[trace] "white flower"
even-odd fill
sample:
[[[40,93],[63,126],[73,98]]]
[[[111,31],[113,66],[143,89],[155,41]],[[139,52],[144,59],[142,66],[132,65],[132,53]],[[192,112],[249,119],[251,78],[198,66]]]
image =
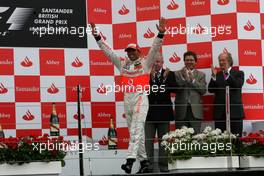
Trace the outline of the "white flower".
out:
[[[208,133],[212,131],[212,128],[209,126],[208,126],[204,129],[203,133],[207,134]]]
[[[216,135],[212,137],[212,139],[217,141],[218,140],[222,139],[223,138],[222,135]]]
[[[167,132],[164,136],[163,134],[162,140],[168,140],[169,138],[169,136]]]
[[[190,138],[191,140],[191,135],[187,135],[186,137],[185,135],[185,139],[189,140]]]
[[[176,134],[175,132],[175,137],[177,138],[181,138],[182,135],[181,132],[177,132]]]
[[[161,146],[167,146],[168,142],[166,141],[162,141],[161,144]]]
[[[230,133],[231,139],[235,139],[240,135],[238,134],[234,135],[234,134],[231,133],[231,135]]]
[[[222,133],[221,129],[216,128],[218,129],[211,131],[211,135],[212,135],[216,136],[221,134]]]
[[[178,137],[182,138],[182,137],[186,136],[186,130],[185,129],[181,129],[178,134]]]
[[[194,129],[192,128],[188,128],[187,131],[187,133],[192,134],[194,134]]]
[[[177,133],[181,130],[179,129],[177,129],[173,132],[176,133]]]
[[[231,133],[229,134],[226,130],[223,134],[222,132],[222,136],[221,134],[222,138],[227,139],[231,138],[232,139],[236,139],[237,137],[237,136]]]
[[[194,136],[193,135],[193,139],[200,141],[206,139],[206,135],[202,133],[201,133],[199,134],[198,134]]]
[[[170,133],[169,135],[169,139],[177,137],[176,136],[176,134],[174,133]]]
[[[185,126],[181,126],[183,127],[181,129],[185,130],[189,128]]]
[[[229,137],[229,135],[225,133],[222,133],[221,137],[224,139],[228,139]]]
[[[222,133],[222,130],[218,128],[214,129],[217,131],[219,131],[219,133]]]

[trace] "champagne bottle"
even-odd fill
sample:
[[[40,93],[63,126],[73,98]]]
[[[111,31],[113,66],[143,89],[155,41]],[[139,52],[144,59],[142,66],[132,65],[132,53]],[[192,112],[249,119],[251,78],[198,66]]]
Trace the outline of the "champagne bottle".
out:
[[[108,130],[108,149],[117,149],[117,134],[116,130],[114,126],[113,118],[110,118],[110,128]]]
[[[5,138],[4,132],[0,123],[0,138]]]
[[[52,111],[50,119],[50,136],[59,136],[60,134],[59,119],[59,118],[56,111],[56,104],[54,103],[52,103]]]

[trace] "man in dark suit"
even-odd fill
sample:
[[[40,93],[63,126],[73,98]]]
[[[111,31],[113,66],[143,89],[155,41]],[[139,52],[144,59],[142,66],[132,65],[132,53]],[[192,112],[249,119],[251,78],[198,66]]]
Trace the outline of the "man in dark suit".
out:
[[[232,68],[233,64],[233,60],[230,53],[221,53],[218,58],[221,71],[219,73],[212,65],[212,77],[208,87],[208,91],[215,94],[214,101],[214,109],[213,114],[215,122],[215,127],[221,129],[222,131],[226,129],[226,86],[230,86],[230,110],[231,128],[231,132],[235,134],[242,134],[243,126],[244,108],[243,110],[242,97],[241,90],[244,83],[244,72]]]
[[[206,92],[206,86],[205,75],[203,72],[199,71],[195,68],[197,61],[197,56],[193,51],[188,51],[184,53],[184,61],[185,67],[175,72],[176,86],[177,84],[176,93],[175,105],[176,117],[176,127],[179,128],[185,126],[194,128],[195,133],[199,133],[201,129],[201,122],[203,118],[203,112],[202,97]]]
[[[168,163],[165,151],[161,144],[162,136],[169,132],[169,121],[174,120],[173,114],[173,110],[170,93],[173,89],[174,84],[175,80],[173,73],[167,69],[163,69],[163,63],[164,63],[162,55],[159,52],[156,56],[156,61],[154,64],[150,77],[150,86],[153,88],[148,97],[149,101],[149,109],[145,125],[145,133],[146,143],[145,141],[147,155],[150,162],[149,165],[149,172],[153,172],[154,154],[154,143],[153,139],[155,138],[156,131],[158,136],[159,150],[159,168],[161,172],[168,172]],[[159,87],[158,92],[157,89],[153,87]]]

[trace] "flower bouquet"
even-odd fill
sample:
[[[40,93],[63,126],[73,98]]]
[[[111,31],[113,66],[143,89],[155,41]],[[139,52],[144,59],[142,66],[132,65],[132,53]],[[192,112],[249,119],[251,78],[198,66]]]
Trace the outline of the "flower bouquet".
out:
[[[162,139],[162,145],[165,149],[168,154],[168,162],[171,163],[176,160],[184,160],[192,158],[194,156],[204,156],[202,157],[225,155],[230,155],[231,152],[235,152],[235,147],[233,141],[237,138],[236,135],[230,134],[226,132],[222,132],[219,128],[214,130],[210,127],[206,127],[203,132],[198,134],[194,134],[194,129],[192,128],[183,127],[183,128],[172,131],[164,135]]]
[[[245,136],[240,138],[241,143],[242,141],[242,146],[241,153],[242,155],[246,155],[248,156],[250,155],[256,157],[263,157],[264,155],[264,131],[262,130],[261,130],[254,133],[250,133],[245,135]]]
[[[39,161],[43,162],[56,161],[61,161],[62,166],[66,165],[65,164],[64,160],[63,160],[66,154],[66,152],[64,149],[66,141],[64,141],[62,136],[56,137],[52,137],[52,138],[47,134],[42,135],[44,136],[36,137],[32,136],[15,138],[14,137],[4,138],[0,138],[0,164],[6,163],[11,164],[12,164],[16,163],[20,165],[24,163],[35,162]]]

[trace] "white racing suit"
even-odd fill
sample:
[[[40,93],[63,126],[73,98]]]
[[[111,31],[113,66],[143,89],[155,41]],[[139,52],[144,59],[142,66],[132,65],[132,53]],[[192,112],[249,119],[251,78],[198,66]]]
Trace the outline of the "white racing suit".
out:
[[[135,61],[132,61],[128,58],[121,58],[116,55],[112,50],[102,39],[97,42],[99,46],[104,52],[109,59],[113,62],[120,72],[122,81],[121,81],[125,88],[124,95],[124,104],[125,112],[128,128],[129,128],[130,138],[128,151],[127,158],[131,158],[135,159],[137,158],[142,161],[147,159],[145,148],[145,136],[144,127],[147,114],[149,106],[148,98],[144,87],[149,87],[149,76],[151,69],[152,65],[155,61],[155,55],[159,50],[162,44],[162,38],[156,37],[150,50],[146,58],[140,58]]]

